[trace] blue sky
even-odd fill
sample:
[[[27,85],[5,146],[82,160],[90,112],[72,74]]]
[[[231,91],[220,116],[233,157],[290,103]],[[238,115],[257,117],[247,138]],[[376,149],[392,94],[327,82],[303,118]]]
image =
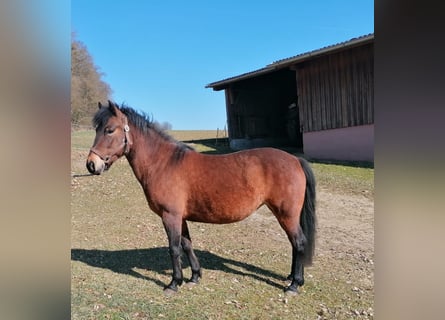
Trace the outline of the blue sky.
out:
[[[347,0],[301,1],[297,0],[273,1],[228,0],[224,1],[134,0],[71,0],[71,26],[78,39],[86,45],[96,64],[104,74],[103,78],[113,89],[113,99],[119,104],[123,103],[151,115],[159,122],[167,121],[177,130],[208,129],[224,128],[226,122],[224,92],[205,88],[207,84],[261,68],[274,61],[374,32],[374,1]]]

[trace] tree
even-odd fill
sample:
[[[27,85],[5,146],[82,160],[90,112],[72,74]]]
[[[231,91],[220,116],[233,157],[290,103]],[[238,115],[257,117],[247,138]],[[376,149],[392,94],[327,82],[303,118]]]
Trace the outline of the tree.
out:
[[[172,130],[172,124],[166,121],[165,121],[161,123],[160,126],[163,130],[168,131],[168,130]]]
[[[112,91],[109,85],[100,78],[104,75],[94,63],[92,56],[89,53],[86,46],[81,42],[75,39],[75,35],[72,35],[71,48],[71,125],[75,127],[80,126],[91,125],[91,120],[97,109],[97,105],[99,101],[106,101],[111,98]]]

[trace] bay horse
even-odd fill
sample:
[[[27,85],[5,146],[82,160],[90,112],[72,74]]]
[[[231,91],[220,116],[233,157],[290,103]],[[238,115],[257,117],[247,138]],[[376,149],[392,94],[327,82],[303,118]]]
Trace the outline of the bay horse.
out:
[[[287,235],[292,247],[292,260],[290,274],[287,279],[292,281],[284,290],[289,293],[296,294],[298,287],[304,285],[304,266],[311,264],[314,252],[316,222],[315,207],[315,178],[307,161],[280,150],[272,148],[258,148],[220,155],[209,155],[201,154],[185,144],[174,139],[164,132],[148,117],[127,106],[120,106],[108,100],[108,106],[98,103],[99,109],[92,120],[96,130],[95,140],[87,158],[86,167],[90,173],[98,175],[109,169],[118,158],[125,156],[143,189],[150,209],[161,217],[168,238],[170,255],[173,268],[172,280],[164,289],[166,293],[174,293],[184,281],[180,258],[183,251],[188,258],[192,272],[190,283],[197,284],[202,275],[200,264],[193,250],[187,221],[220,224],[238,222],[249,216],[264,204],[270,209]]]

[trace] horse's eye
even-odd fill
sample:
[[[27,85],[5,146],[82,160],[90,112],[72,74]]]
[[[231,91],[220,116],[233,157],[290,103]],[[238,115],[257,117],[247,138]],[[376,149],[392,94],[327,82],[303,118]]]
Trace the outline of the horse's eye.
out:
[[[114,131],[114,129],[110,128],[106,128],[105,130],[105,134],[112,134]]]

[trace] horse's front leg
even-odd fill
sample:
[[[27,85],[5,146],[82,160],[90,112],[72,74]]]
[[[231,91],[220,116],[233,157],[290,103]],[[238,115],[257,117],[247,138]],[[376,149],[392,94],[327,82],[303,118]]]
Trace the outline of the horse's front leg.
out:
[[[182,218],[178,215],[173,214],[168,212],[164,212],[162,216],[162,221],[168,237],[169,245],[169,252],[171,257],[173,270],[172,280],[169,285],[166,286],[164,290],[167,293],[176,292],[183,281],[183,276],[181,264],[181,236]]]
[[[181,243],[182,247],[188,258],[191,268],[192,272],[192,276],[189,282],[189,284],[195,284],[199,282],[199,278],[201,278],[202,274],[200,264],[194,252],[192,245],[192,243],[187,224],[185,220],[183,220],[182,227],[182,236]]]

